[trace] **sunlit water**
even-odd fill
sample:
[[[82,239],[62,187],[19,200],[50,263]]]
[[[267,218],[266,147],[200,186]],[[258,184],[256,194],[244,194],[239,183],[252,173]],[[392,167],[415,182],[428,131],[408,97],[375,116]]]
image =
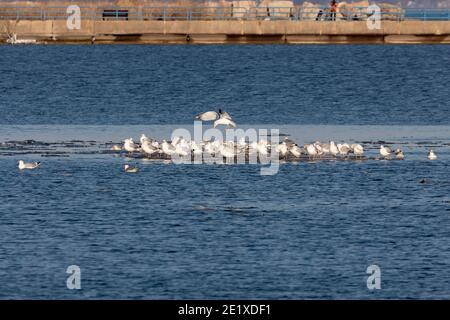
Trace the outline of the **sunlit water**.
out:
[[[60,46],[38,47],[0,47],[0,182],[0,298],[205,298],[295,299],[300,298],[449,298],[450,269],[450,94],[447,84],[448,47],[434,46],[206,46]],[[243,128],[277,128],[302,144],[320,139],[363,143],[369,160],[303,161],[282,164],[276,176],[260,176],[260,165],[176,165],[161,161],[131,159],[108,151],[110,144],[145,133],[159,139],[168,138],[173,128],[191,126],[194,114],[220,106],[227,110]],[[376,160],[380,143],[404,149],[405,161]],[[366,268],[373,263],[382,268],[382,290],[368,291]],[[67,266],[78,265],[82,271],[82,290],[66,289]],[[42,166],[35,171],[18,172],[17,160],[42,161]],[[124,163],[137,164],[141,169],[138,174],[126,174],[121,170]],[[436,149],[439,159],[431,162],[425,157],[429,148]]]

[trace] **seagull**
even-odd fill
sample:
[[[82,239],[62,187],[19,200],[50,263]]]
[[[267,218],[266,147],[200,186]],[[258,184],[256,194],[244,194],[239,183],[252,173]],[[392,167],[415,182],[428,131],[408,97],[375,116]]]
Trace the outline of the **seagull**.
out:
[[[151,140],[145,139],[144,139],[140,141],[142,141],[141,148],[145,153],[150,155],[156,152],[158,149],[154,147],[150,141]]]
[[[124,167],[124,171],[127,173],[136,173],[140,170],[139,169],[138,167],[133,167],[127,164],[125,164]]]
[[[318,153],[316,147],[312,144],[305,144],[304,147],[308,154],[310,158],[312,157],[314,158]]]
[[[234,147],[226,144],[225,145],[221,145],[219,148],[219,151],[222,156],[226,158],[233,158],[235,155],[234,151]]]
[[[175,153],[175,147],[171,144],[167,143],[166,139],[165,141],[164,139],[161,145],[162,152],[168,155],[171,155]]]
[[[150,143],[154,142],[154,139],[149,138],[144,134],[142,134],[140,138],[140,141],[141,145],[145,142],[143,141],[148,141]]]
[[[198,145],[195,141],[191,141],[190,145],[192,153],[195,155],[199,155],[203,153],[202,148],[202,147]]]
[[[191,150],[191,147],[189,143],[184,139],[180,139],[178,143],[175,146],[175,152],[180,156],[184,157],[190,154]]]
[[[379,151],[381,155],[385,158],[389,157],[391,152],[390,148],[388,147],[384,147],[382,144]]]
[[[346,143],[342,144],[338,144],[337,147],[339,151],[339,153],[345,156],[346,155],[352,150],[348,144]]]
[[[398,160],[403,160],[405,156],[404,155],[402,150],[400,149],[396,149],[395,153],[397,161]]]
[[[197,120],[204,121],[213,121],[217,120],[220,116],[216,111],[208,111],[206,112],[205,112],[194,117],[196,118],[193,119]]]
[[[226,125],[226,126],[235,128],[236,126],[235,122],[233,121],[231,116],[225,111],[224,111],[220,109],[219,110],[218,112],[214,111],[208,111],[195,116],[194,120],[207,121],[214,121],[214,128],[215,128],[219,125]]]
[[[241,152],[245,152],[245,151],[248,147],[246,140],[246,138],[244,137],[242,137],[238,140],[237,145],[237,149],[238,153]]]
[[[205,146],[204,147],[205,153],[211,155],[215,154],[218,150],[218,147],[217,147],[215,142],[206,142]]]
[[[266,140],[260,140],[256,145],[256,150],[257,150],[259,154],[263,155],[267,155],[268,153],[268,149],[267,151],[268,145]]]
[[[436,160],[437,158],[437,156],[431,148],[428,154],[428,159],[431,160]]]
[[[220,117],[218,120],[214,121],[214,128],[215,128],[220,125],[225,125],[229,127],[235,128],[236,127],[236,123],[233,121],[225,117]]]
[[[128,152],[134,152],[139,150],[139,146],[138,145],[134,143],[132,138],[129,138],[124,140],[124,149]]]
[[[324,154],[325,153],[322,147],[322,145],[320,141],[316,141],[313,145],[313,146],[316,150],[318,156],[320,156]]]
[[[278,152],[282,157],[285,157],[288,151],[288,149],[287,145],[285,141],[283,141],[283,142],[277,145],[275,149],[277,153]]]
[[[176,137],[175,136],[171,142],[172,146],[174,146],[174,147],[180,142],[181,138],[182,137],[177,136]]]
[[[122,149],[123,148],[119,145],[113,145],[111,148],[112,151],[121,151]]]
[[[329,143],[325,143],[325,144],[320,143],[321,150],[324,154],[328,154],[332,153],[330,151],[330,145]]]
[[[299,158],[301,155],[301,150],[299,146],[295,144],[294,144],[289,148],[289,152],[297,158]]]
[[[219,115],[219,117],[225,118],[231,120],[232,120],[232,118],[226,111],[222,111],[220,108],[218,113]]]
[[[292,140],[286,137],[285,136],[284,141],[288,148],[292,147],[291,146],[296,144],[295,141]]]
[[[339,152],[339,150],[336,145],[334,141],[331,141],[330,144],[330,153],[334,156],[336,156]]]
[[[353,153],[354,153],[356,157],[362,156],[364,153],[364,148],[359,144],[353,144],[350,146],[353,151]]]
[[[35,169],[39,167],[41,163],[40,162],[26,163],[22,160],[20,160],[18,166],[19,169],[22,170],[30,170]]]

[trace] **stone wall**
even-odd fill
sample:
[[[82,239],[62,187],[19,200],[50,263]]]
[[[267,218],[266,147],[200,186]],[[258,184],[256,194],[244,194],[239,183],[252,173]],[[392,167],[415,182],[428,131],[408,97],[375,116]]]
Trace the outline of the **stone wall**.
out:
[[[82,30],[68,30],[65,21],[56,20],[54,21],[0,21],[1,29],[8,23],[9,32],[16,34],[18,39],[33,39],[47,43],[53,43],[79,41],[105,43],[111,42],[136,43],[302,43],[450,43],[450,21],[401,21],[383,21],[381,30],[369,30],[365,21],[292,21],[288,20],[266,21],[130,21],[94,21],[90,20],[82,21]],[[3,41],[7,38],[6,33],[2,33]]]

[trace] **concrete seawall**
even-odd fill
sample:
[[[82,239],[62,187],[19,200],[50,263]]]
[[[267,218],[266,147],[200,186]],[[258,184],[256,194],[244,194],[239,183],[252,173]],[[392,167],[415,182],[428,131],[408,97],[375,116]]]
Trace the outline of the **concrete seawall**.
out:
[[[386,44],[394,43],[403,44],[441,43],[450,44],[450,21],[382,21],[380,30],[370,30],[365,21],[222,21],[102,21],[86,20],[82,21],[80,30],[68,30],[65,20],[56,20],[34,21],[20,20],[22,21],[0,21],[0,25],[11,34],[16,34],[18,39],[30,39],[42,43],[132,43],[155,44],[182,44],[191,43],[195,44],[258,43],[313,44],[344,44],[363,43]],[[6,41],[7,36],[4,31],[1,35]]]

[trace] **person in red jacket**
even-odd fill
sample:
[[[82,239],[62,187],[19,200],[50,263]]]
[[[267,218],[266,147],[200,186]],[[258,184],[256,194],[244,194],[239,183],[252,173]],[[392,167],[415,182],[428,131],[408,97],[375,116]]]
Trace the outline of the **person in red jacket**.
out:
[[[336,0],[332,0],[330,4],[330,17],[332,21],[336,20],[337,5],[337,1]]]

